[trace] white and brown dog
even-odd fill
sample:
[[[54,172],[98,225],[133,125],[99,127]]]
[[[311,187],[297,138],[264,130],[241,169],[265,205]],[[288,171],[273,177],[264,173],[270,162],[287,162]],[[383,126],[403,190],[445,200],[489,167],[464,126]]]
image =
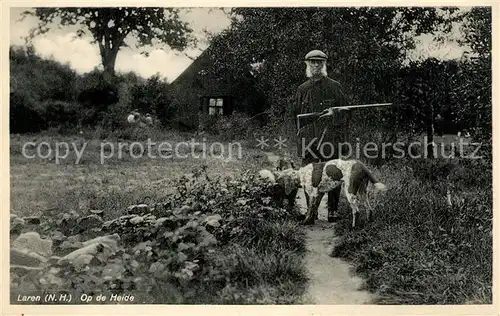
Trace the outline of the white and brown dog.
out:
[[[269,179],[280,185],[276,179],[284,175],[292,181],[287,180],[287,186],[285,186],[285,192],[292,192],[301,187],[303,187],[306,199],[307,207],[307,213],[303,224],[313,224],[318,215],[318,207],[324,195],[339,186],[343,186],[345,195],[352,209],[352,227],[356,226],[357,219],[359,215],[361,204],[366,209],[367,215],[367,221],[371,220],[371,213],[372,209],[367,196],[367,187],[369,182],[373,184],[376,190],[383,191],[387,190],[386,186],[377,180],[363,163],[358,160],[349,160],[336,159],[325,162],[311,163],[298,169],[290,168],[272,173],[273,179]],[[261,170],[261,176],[269,176],[268,170]]]
[[[261,177],[266,179],[273,184],[275,184],[274,189],[274,195],[279,206],[283,206],[285,200],[287,200],[287,209],[291,215],[295,216],[300,220],[304,219],[305,215],[302,214],[294,208],[298,191],[301,186],[296,167],[291,159],[282,158],[277,161],[275,172],[265,169],[262,170],[258,173]]]

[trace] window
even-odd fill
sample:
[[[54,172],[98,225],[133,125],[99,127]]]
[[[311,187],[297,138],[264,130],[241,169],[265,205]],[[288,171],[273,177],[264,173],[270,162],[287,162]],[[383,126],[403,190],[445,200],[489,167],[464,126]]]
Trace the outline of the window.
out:
[[[222,115],[223,113],[223,99],[221,98],[210,98],[209,101],[209,115]]]

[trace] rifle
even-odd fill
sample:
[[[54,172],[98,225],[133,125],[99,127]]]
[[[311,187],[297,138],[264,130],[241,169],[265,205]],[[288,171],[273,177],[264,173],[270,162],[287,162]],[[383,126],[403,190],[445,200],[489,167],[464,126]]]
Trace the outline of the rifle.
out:
[[[322,116],[327,110],[325,110],[321,112],[314,112],[301,114],[297,115],[297,128],[298,132],[297,134],[298,136],[300,132],[302,127],[300,125],[300,120],[306,118],[318,118]],[[333,107],[333,109],[338,110],[346,110],[358,108],[375,107],[381,106],[392,105],[392,103],[375,103],[377,104],[373,104],[355,105],[345,106]]]
[[[301,119],[310,118],[314,119],[314,120],[319,118],[323,116],[329,110],[327,109],[326,109],[321,112],[314,112],[301,114],[297,115],[297,136],[299,136],[302,130],[305,126],[301,126],[300,121],[301,123]],[[374,103],[376,104],[371,104],[355,105],[345,106],[333,107],[334,110],[346,110],[359,108],[376,107],[390,105],[392,105],[392,103]],[[322,143],[324,136],[326,132],[326,128],[322,131],[322,135],[319,142],[318,141],[318,146]],[[330,100],[325,100],[328,101]]]

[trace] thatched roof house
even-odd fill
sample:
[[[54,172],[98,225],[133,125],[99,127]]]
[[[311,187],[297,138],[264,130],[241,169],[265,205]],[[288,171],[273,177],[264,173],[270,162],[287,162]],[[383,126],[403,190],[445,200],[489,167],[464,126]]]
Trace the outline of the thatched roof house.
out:
[[[267,105],[265,97],[255,89],[254,83],[255,79],[250,73],[244,77],[235,79],[231,74],[215,73],[210,47],[209,47],[181,74],[170,84],[174,97],[174,106],[176,106],[178,115],[188,125],[198,124],[198,119],[200,115],[218,115],[229,116],[235,111],[247,113],[252,115],[263,111]]]

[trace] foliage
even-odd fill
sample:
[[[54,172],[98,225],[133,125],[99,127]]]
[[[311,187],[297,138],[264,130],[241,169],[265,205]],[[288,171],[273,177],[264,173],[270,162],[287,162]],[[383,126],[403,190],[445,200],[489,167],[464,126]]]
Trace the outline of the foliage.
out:
[[[171,97],[167,82],[161,79],[159,74],[156,75],[151,77],[144,83],[133,86],[131,90],[131,105],[141,113],[145,114],[149,113],[154,116],[159,118],[161,122],[164,126],[167,126],[169,121],[175,116],[175,110],[171,105]]]
[[[151,45],[156,42],[165,43],[171,48],[177,50],[182,50],[193,40],[190,35],[192,31],[185,22],[181,21],[179,17],[179,9],[173,8],[135,7],[102,8],[94,7],[61,7],[59,8],[37,8],[33,11],[25,11],[23,15],[34,15],[40,20],[39,24],[31,30],[29,37],[32,38],[50,31],[51,24],[55,22],[63,26],[75,25],[79,28],[76,33],[80,38],[88,32],[92,35],[92,43],[98,43],[105,74],[113,75],[117,53],[121,47],[127,46],[124,40],[130,35],[137,39],[137,47]]]
[[[481,175],[491,173],[491,166],[485,165],[479,166],[463,161],[454,166],[450,166],[443,162],[431,168],[435,171],[421,176],[422,168],[404,172],[403,178],[398,180],[402,185],[394,185],[384,199],[375,209],[375,221],[359,230],[351,231],[347,213],[335,229],[344,236],[334,249],[333,255],[348,259],[355,265],[356,271],[365,277],[367,287],[379,296],[378,303],[387,304],[492,304],[492,202],[491,177]],[[443,180],[448,174],[452,180],[452,207],[446,204],[446,186],[447,182]],[[440,160],[428,161],[420,163],[435,164]],[[427,176],[434,177],[431,181]]]
[[[96,70],[78,77],[76,84],[77,90],[77,101],[81,108],[81,112],[78,118],[78,126],[89,127],[99,125],[106,124],[109,109],[111,106],[119,102],[118,93],[118,80],[107,80],[105,77],[103,72]]]
[[[19,47],[10,47],[10,124],[10,129],[13,133],[36,132],[54,126],[54,123],[65,124],[65,129],[75,121],[66,121],[74,118],[75,110],[74,102],[76,93],[75,84],[77,77],[76,73],[67,65],[63,65],[53,60],[45,60],[36,55],[33,50]]]
[[[307,51],[314,48],[324,50],[330,57],[327,64],[330,77],[339,81],[343,86],[351,104],[382,102],[393,102],[394,106],[375,113],[371,111],[355,112],[356,122],[380,122],[372,117],[385,117],[388,124],[374,126],[384,140],[394,140],[397,134],[403,131],[412,134],[426,132],[429,138],[435,133],[455,133],[459,130],[473,130],[474,138],[487,143],[491,129],[491,12],[489,8],[475,8],[465,13],[453,14],[457,8],[366,8],[237,8],[231,11],[232,23],[231,28],[212,38],[211,52],[213,67],[210,71],[224,79],[229,75],[233,83],[246,81],[249,73],[253,76],[252,85],[267,98],[270,108],[268,112],[270,122],[293,120],[288,113],[293,102],[297,86],[305,80],[303,58]],[[456,61],[441,61],[434,59],[405,63],[405,51],[413,48],[415,35],[440,30],[446,33],[451,29],[451,22],[464,19],[465,44],[472,46],[471,55],[478,54],[481,58]],[[374,133],[366,131],[358,131],[356,136],[367,137]]]
[[[492,94],[491,59],[481,58],[464,63],[456,81],[453,93],[460,105],[454,109],[454,119],[457,125],[463,130],[469,130],[474,139],[485,143],[486,144],[491,144],[492,130]]]
[[[103,72],[96,69],[92,71],[84,74],[78,77],[75,84],[76,86],[78,96],[77,97],[78,101],[83,105],[93,106],[99,108],[101,108],[117,102],[117,85],[121,79],[117,78],[113,81],[109,81],[104,78]]]
[[[77,75],[68,65],[63,65],[55,60],[47,59],[43,59],[35,54],[34,50],[30,49],[25,49],[21,47],[12,46],[9,48],[10,72],[10,92],[23,95],[33,100],[45,101],[49,99],[65,101],[73,101],[75,94],[74,85]]]
[[[465,16],[465,22],[462,30],[465,34],[465,38],[463,42],[471,47],[471,58],[465,61],[457,78],[453,92],[459,101],[461,106],[457,108],[455,116],[456,124],[463,129],[470,130],[473,137],[477,142],[482,142],[486,150],[485,155],[490,157],[491,162],[492,126],[492,61],[491,57],[492,47],[492,10],[488,7],[473,7]]]
[[[39,108],[36,105],[35,101],[25,94],[18,92],[10,92],[10,108],[9,112],[10,118],[10,133],[22,133],[37,132],[46,128],[43,114]]]
[[[198,127],[199,122],[198,118],[199,104],[199,100],[198,95],[192,92],[191,89],[184,89],[180,87],[174,87],[172,91],[172,99],[170,107],[176,114],[172,117],[168,117],[162,118],[166,124],[182,132],[191,131],[195,131]]]
[[[486,149],[485,155],[491,156],[492,134],[492,90],[491,61],[490,57],[484,58],[480,57],[464,64],[458,76],[457,82],[453,91],[454,95],[458,98],[461,106],[454,108],[454,117],[456,125],[463,130],[469,131],[474,141],[479,142],[483,144],[483,149]]]
[[[161,303],[165,304],[216,303],[222,304],[247,303],[254,304],[266,299],[270,303],[282,303],[284,291],[292,293],[289,303],[297,300],[303,290],[306,279],[300,256],[304,253],[304,236],[297,225],[290,222],[286,211],[273,206],[270,195],[272,191],[267,183],[248,173],[236,180],[225,178],[208,178],[205,168],[194,169],[193,177],[183,176],[174,183],[177,190],[161,202],[129,208],[129,214],[106,221],[101,228],[92,228],[81,224],[85,215],[72,211],[60,216],[60,210],[44,214],[38,231],[54,240],[56,255],[63,256],[75,249],[84,241],[102,234],[119,234],[120,240],[116,251],[106,251],[107,247],[96,254],[90,262],[80,264],[63,260],[45,267],[27,276],[13,274],[12,289],[14,293],[32,287],[46,292],[65,291],[78,298],[82,293],[112,293],[133,294],[138,300],[133,303]],[[295,288],[287,287],[280,289],[283,284],[295,284]],[[262,290],[272,292],[264,295]]]
[[[447,133],[456,133],[456,127],[452,125],[455,117],[453,115],[461,105],[457,99],[452,95],[452,91],[456,82],[456,76],[459,70],[459,64],[455,61],[442,61],[432,58],[421,61],[414,61],[400,71],[399,75],[398,90],[398,102],[400,105],[400,115],[399,119],[403,122],[408,122],[410,130],[415,134],[426,133],[429,138],[436,133],[440,134]]]
[[[112,80],[106,80],[102,71],[95,70],[81,75],[77,74],[66,65],[61,64],[53,60],[43,59],[36,55],[33,49],[26,49],[12,46],[10,50],[10,63],[11,67],[10,84],[11,88],[10,103],[10,132],[15,133],[39,132],[50,129],[54,132],[71,133],[76,133],[83,129],[92,129],[104,136],[128,129],[123,135],[133,137],[138,131],[131,131],[125,119],[138,103],[144,108],[144,115],[148,110],[159,111],[159,118],[164,119],[173,116],[168,105],[169,99],[169,93],[167,85],[157,76],[145,80],[132,73],[119,74]]]
[[[80,107],[77,103],[73,102],[67,102],[54,100],[50,100],[44,102],[40,105],[43,109],[45,123],[48,129],[52,128],[64,133],[70,132],[71,133],[76,134],[76,128],[80,126],[78,126],[79,118],[81,115],[80,111]]]
[[[445,94],[439,97],[437,92],[427,93],[428,105],[435,104],[430,108],[435,108],[437,104],[441,104],[441,110],[434,111],[441,116],[441,122],[436,122],[436,129],[442,132],[470,131],[474,141],[483,143],[486,156],[491,155],[492,115],[492,103],[491,52],[491,8],[485,7],[475,7],[458,17],[463,20],[462,31],[464,38],[459,40],[459,43],[470,47],[471,51],[466,51],[462,59],[458,62],[451,61],[447,62],[425,61],[426,68],[430,69],[432,65],[436,70],[440,68],[444,70],[434,76],[428,82],[429,90],[440,91]],[[411,96],[415,102],[421,99],[416,95]],[[449,125],[443,127],[443,122]]]
[[[462,27],[466,38],[462,42],[471,46],[472,52],[477,53],[479,56],[484,57],[491,56],[492,42],[492,12],[491,7],[472,7],[463,17],[465,22]]]
[[[254,120],[249,116],[242,112],[234,112],[229,116],[207,115],[200,115],[200,129],[214,135],[218,135],[221,140],[226,141],[230,141],[248,139],[252,134],[258,125],[258,122]]]

